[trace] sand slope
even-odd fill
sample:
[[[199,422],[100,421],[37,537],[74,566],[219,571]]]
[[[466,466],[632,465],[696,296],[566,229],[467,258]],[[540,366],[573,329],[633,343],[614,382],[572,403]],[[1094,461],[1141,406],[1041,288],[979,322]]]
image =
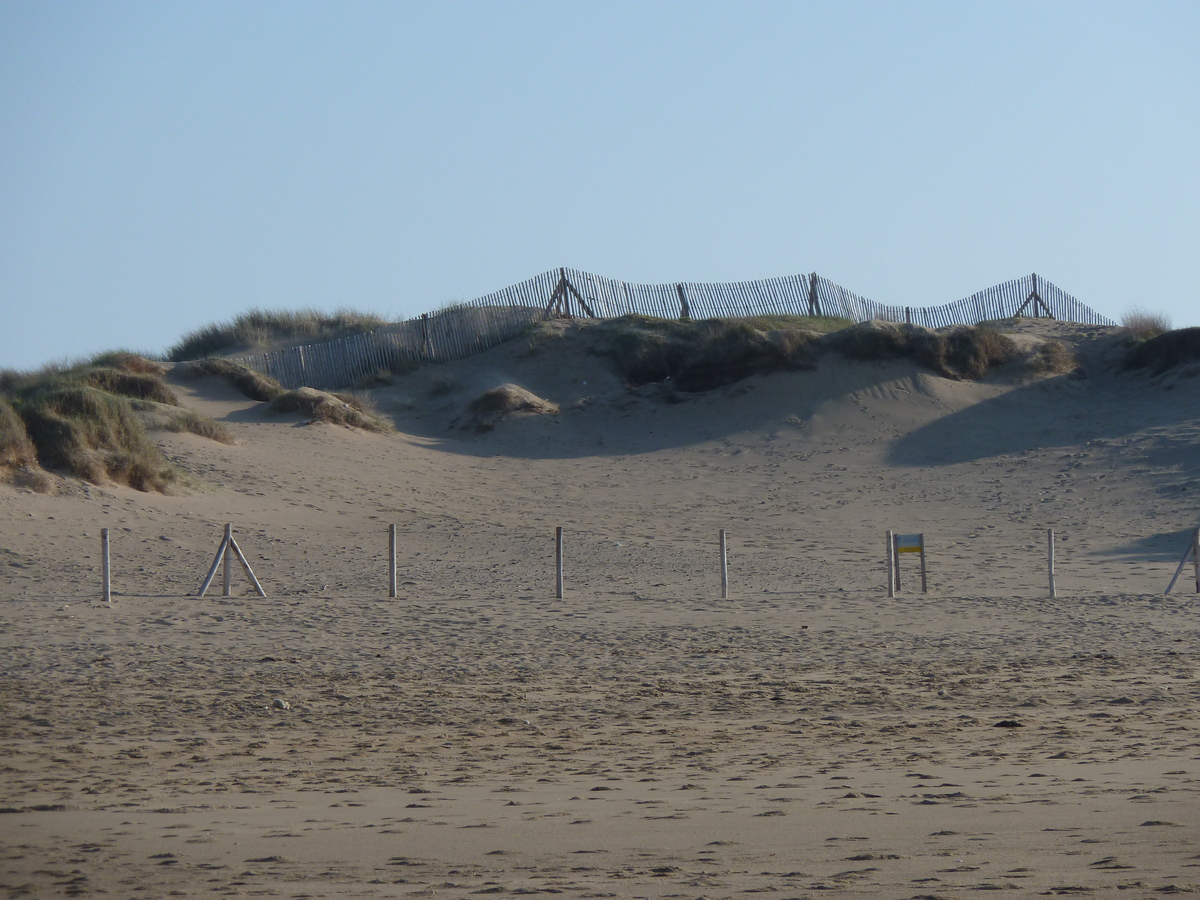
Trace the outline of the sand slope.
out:
[[[211,378],[177,385],[186,404],[228,423],[239,443],[228,447],[188,435],[159,435],[164,450],[197,480],[197,489],[171,498],[67,482],[54,497],[0,488],[2,618],[0,884],[12,894],[375,896],[563,893],[581,897],[869,896],[960,897],[995,888],[1014,894],[1150,897],[1200,888],[1199,612],[1193,593],[1162,594],[1198,518],[1200,405],[1193,380],[1117,373],[1109,333],[1051,323],[1029,327],[1076,343],[1086,376],[1031,380],[1003,373],[982,383],[948,382],[905,363],[823,360],[817,370],[758,377],[704,394],[679,395],[660,385],[628,392],[602,359],[568,342],[508,345],[458,365],[431,367],[372,393],[401,434],[374,436],[270,414]],[[925,532],[930,546],[930,592],[887,599],[882,562],[885,529]],[[192,598],[229,521],[269,595],[257,599],[238,575],[234,597]],[[510,381],[561,407],[559,415],[516,415],[478,433],[466,405],[485,390]],[[113,531],[115,604],[99,606],[99,528]],[[400,531],[400,598],[387,599],[387,525]],[[1046,596],[1044,529],[1059,531],[1058,599]],[[554,600],[554,527],[566,528],[566,599]],[[731,600],[719,600],[717,529],[730,533]]]

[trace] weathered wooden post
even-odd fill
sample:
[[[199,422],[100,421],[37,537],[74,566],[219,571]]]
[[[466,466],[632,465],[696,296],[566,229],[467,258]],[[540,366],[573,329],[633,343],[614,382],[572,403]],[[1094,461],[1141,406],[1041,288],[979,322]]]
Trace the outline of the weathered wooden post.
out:
[[[563,562],[563,527],[559,525],[556,529],[556,599],[563,599],[564,593]]]
[[[887,530],[887,539],[886,564],[888,576],[888,594],[889,598],[894,598],[897,586],[897,563],[895,555],[895,549],[894,532],[891,530]]]
[[[223,596],[230,597],[232,592],[232,564],[233,560],[232,541],[232,526],[228,522],[225,527],[224,537],[223,572]]]
[[[1194,568],[1196,593],[1200,594],[1200,528],[1195,528],[1192,533],[1189,545],[1164,594],[1169,594],[1172,590],[1190,559]]]
[[[719,534],[720,563],[721,583],[721,599],[728,599],[728,571],[727,548],[727,534],[725,529],[720,529]]]
[[[265,598],[265,592],[255,576],[244,554],[233,538],[231,524],[226,524],[223,537],[210,568],[197,594],[198,597],[203,597],[214,579],[219,568],[224,564],[223,585],[223,596],[231,596],[232,564],[234,557],[239,562],[258,595]]]
[[[677,291],[680,303],[680,320],[685,321],[690,320],[690,309],[684,288],[683,283],[676,283]]]
[[[110,530],[107,528],[101,528],[102,548],[103,601],[110,606],[112,602],[111,595],[110,539]]]
[[[396,524],[390,524],[389,529],[389,597],[393,599],[397,597],[397,541]]]
[[[1053,529],[1047,529],[1048,555],[1048,566],[1049,592],[1051,598],[1056,598],[1055,565],[1055,533]]]

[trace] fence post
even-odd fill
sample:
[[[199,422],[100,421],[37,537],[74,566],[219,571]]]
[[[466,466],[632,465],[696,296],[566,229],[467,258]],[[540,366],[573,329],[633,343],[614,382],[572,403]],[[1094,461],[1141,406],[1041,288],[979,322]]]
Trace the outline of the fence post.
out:
[[[690,310],[684,287],[682,283],[677,283],[677,292],[679,297],[681,310],[680,313],[680,319],[687,322],[690,318]]]
[[[110,539],[110,530],[107,528],[101,528],[102,548],[103,602],[111,606],[112,601],[111,596]]]
[[[563,599],[564,594],[563,561],[563,527],[559,525],[556,529],[556,599]]]
[[[231,545],[232,541],[232,526],[228,522],[225,526],[224,539],[223,568],[223,596],[230,597],[232,590],[232,571],[233,553]]]
[[[389,527],[389,598],[397,598],[397,540],[396,525],[392,523]]]
[[[720,562],[721,584],[721,599],[728,599],[728,571],[727,548],[727,534],[725,529],[720,529],[719,534]]]
[[[1196,593],[1200,594],[1200,528],[1193,530],[1192,557],[1194,569]]]
[[[812,316],[821,314],[818,291],[818,275],[814,270],[809,277],[808,308],[808,315]]]
[[[897,585],[896,570],[895,547],[894,534],[892,530],[887,530],[887,544],[886,561],[888,576],[888,594],[889,598],[894,598]]]
[[[1048,573],[1050,598],[1056,598],[1055,565],[1055,533],[1053,529],[1047,529],[1048,553]]]

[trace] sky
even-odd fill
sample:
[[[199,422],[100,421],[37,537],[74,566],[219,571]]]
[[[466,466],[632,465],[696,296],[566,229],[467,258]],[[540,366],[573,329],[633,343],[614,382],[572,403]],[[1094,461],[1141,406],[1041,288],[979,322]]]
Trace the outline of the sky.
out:
[[[779,2],[687,0],[357,2],[4,0],[0,19],[0,368],[26,369],[119,348],[161,354],[188,332],[253,309],[352,308],[400,319],[476,297],[563,265],[633,282],[749,280],[815,271],[874,301],[914,306],[944,304],[1034,271],[1112,319],[1136,307],[1166,314],[1176,327],[1200,325],[1200,3],[1039,0],[1035,2]]]

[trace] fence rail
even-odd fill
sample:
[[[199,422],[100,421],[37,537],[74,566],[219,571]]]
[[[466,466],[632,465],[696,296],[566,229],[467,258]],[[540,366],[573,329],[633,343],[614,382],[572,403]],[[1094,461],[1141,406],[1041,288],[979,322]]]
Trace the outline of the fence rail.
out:
[[[631,283],[562,267],[468,302],[368,332],[334,340],[237,357],[239,362],[276,379],[287,388],[306,386],[330,390],[354,385],[376,374],[426,362],[446,362],[468,357],[520,336],[538,321],[553,317],[611,318],[631,314],[668,318],[735,318],[763,315],[824,315],[860,321],[879,319],[936,328],[1027,315],[1095,325],[1116,324],[1035,273],[997,285],[952,303],[931,307],[907,307],[881,304],[863,297],[815,273],[744,282],[648,284]]]

